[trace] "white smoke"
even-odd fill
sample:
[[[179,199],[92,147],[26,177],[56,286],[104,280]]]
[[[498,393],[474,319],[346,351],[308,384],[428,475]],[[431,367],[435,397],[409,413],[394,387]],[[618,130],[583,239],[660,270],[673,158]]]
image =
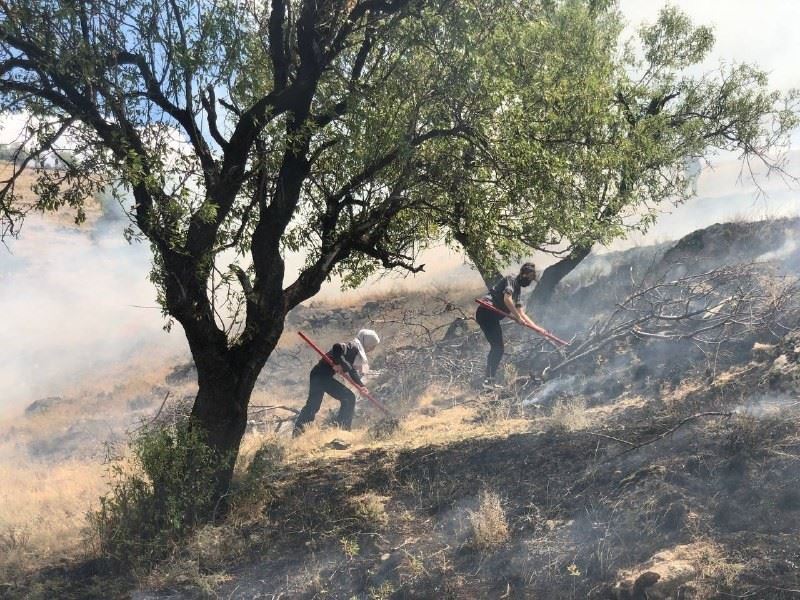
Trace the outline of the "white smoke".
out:
[[[735,408],[733,412],[737,414],[749,416],[756,418],[764,418],[786,416],[787,412],[798,409],[800,402],[794,397],[787,395],[755,395]]]
[[[32,218],[27,222],[20,238],[8,242],[8,249],[0,249],[0,310],[4,324],[0,337],[0,413],[19,410],[24,404],[43,396],[58,395],[67,386],[90,376],[97,367],[122,362],[133,352],[149,347],[185,350],[186,344],[179,327],[169,335],[163,331],[164,320],[155,302],[155,290],[148,278],[150,259],[149,247],[141,244],[129,245],[116,228],[91,232],[59,227],[46,220]]]

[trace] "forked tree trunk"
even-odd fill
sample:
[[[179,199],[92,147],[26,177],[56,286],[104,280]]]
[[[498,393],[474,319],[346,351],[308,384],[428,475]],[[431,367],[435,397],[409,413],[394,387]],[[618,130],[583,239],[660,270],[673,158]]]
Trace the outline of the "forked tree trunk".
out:
[[[542,274],[539,281],[532,293],[529,300],[529,307],[532,312],[537,310],[542,311],[550,301],[558,284],[588,256],[591,251],[591,247],[581,247],[575,249],[569,256],[546,268]]]
[[[198,391],[191,413],[191,426],[201,428],[206,442],[219,458],[219,466],[213,477],[214,497],[221,500],[216,508],[217,514],[226,510],[228,494],[241,441],[246,429],[249,402],[259,374],[275,345],[282,329],[282,322],[271,335],[266,336],[256,355],[242,356],[229,349],[220,352],[212,347],[196,345],[191,348],[198,375]]]

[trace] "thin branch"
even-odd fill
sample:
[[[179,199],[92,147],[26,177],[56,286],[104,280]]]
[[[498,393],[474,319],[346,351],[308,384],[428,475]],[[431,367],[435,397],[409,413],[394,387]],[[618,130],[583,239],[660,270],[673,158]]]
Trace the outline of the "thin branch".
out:
[[[636,444],[631,444],[622,440],[615,440],[617,441],[631,445],[631,447],[610,458],[612,460],[629,453],[656,442],[670,435],[686,424],[698,419],[706,417],[719,416],[728,418],[732,416],[733,412],[710,411],[708,412],[698,413],[683,419],[678,423],[661,434],[644,442]]]

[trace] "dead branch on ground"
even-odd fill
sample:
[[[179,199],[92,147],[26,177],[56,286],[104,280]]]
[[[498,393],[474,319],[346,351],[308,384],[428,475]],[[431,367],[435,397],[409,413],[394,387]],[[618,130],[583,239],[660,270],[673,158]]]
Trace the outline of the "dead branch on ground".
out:
[[[598,432],[588,432],[590,435],[613,441],[629,446],[624,450],[608,459],[612,460],[641,448],[652,444],[669,436],[686,424],[701,418],[716,416],[730,418],[734,413],[729,411],[725,412],[717,411],[708,411],[689,416],[681,420],[677,424],[658,435],[648,440],[638,443]]]
[[[585,338],[568,349],[564,359],[546,369],[543,374],[548,378],[594,355],[615,342],[625,339],[631,339],[673,342],[688,341],[711,362],[715,362],[722,347],[740,342],[755,335],[766,334],[777,337],[786,333],[791,327],[786,323],[797,321],[799,292],[797,281],[793,278],[777,276],[767,271],[765,265],[745,264],[721,267],[701,274],[688,275],[674,280],[639,284],[629,296],[618,303],[614,310],[604,321],[595,324]]]

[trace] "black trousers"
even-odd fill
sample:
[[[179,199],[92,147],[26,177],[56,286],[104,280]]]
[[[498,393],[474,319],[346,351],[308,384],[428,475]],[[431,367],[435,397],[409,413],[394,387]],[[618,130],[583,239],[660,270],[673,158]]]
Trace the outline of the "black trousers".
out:
[[[356,399],[354,394],[345,385],[334,379],[332,370],[326,366],[321,369],[318,365],[311,370],[309,380],[309,391],[307,401],[297,418],[295,422],[295,432],[301,432],[305,425],[313,421],[321,406],[322,400],[325,393],[340,401],[340,409],[335,421],[341,428],[350,431],[352,423]]]
[[[479,306],[476,312],[476,320],[490,345],[490,350],[487,358],[486,377],[494,379],[504,352],[503,332],[500,324],[503,317],[481,306]]]

